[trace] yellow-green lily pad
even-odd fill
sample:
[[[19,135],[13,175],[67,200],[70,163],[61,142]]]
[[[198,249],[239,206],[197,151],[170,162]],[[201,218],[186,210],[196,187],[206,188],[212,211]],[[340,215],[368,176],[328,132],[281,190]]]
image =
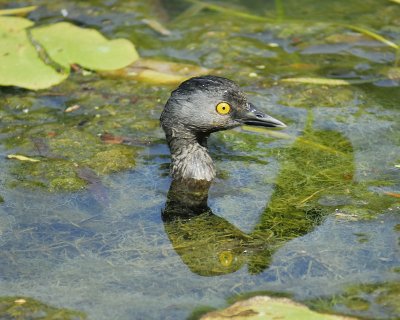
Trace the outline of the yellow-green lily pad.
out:
[[[0,15],[25,15],[37,9],[37,6],[28,6],[26,7],[17,8],[9,9],[4,9],[0,10]]]
[[[16,17],[0,16],[0,85],[7,86],[17,86],[34,90],[46,88],[58,84],[68,77],[68,73],[60,73],[51,67],[45,64],[40,58],[35,48],[29,40],[26,28],[33,26],[32,22],[24,18]]]
[[[72,64],[77,64],[85,68],[93,70],[113,70],[122,68],[134,62],[139,56],[134,46],[129,40],[123,39],[108,40],[96,30],[81,28],[70,23],[64,22],[36,28],[30,31],[34,39],[43,46],[50,58],[61,66],[68,67]]]
[[[237,302],[231,306],[223,310],[210,312],[200,318],[203,320],[242,319],[254,320],[257,319],[269,319],[292,320],[355,320],[357,319],[338,315],[331,315],[318,313],[301,304],[292,301],[286,298],[274,298],[266,296],[257,296],[249,299]]]
[[[125,68],[120,68],[122,69],[101,73],[106,76],[134,79],[143,82],[166,85],[176,85],[192,77],[211,73],[211,70],[199,66],[183,63],[171,62],[153,59],[147,59],[141,58]]]

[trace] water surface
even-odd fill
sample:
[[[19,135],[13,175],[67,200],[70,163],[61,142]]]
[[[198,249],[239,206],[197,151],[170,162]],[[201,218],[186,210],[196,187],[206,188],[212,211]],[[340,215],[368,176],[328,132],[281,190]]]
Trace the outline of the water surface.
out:
[[[1,88],[0,115],[0,206],[0,295],[32,297],[52,306],[83,311],[91,319],[185,319],[200,307],[219,308],[238,295],[266,292],[270,294],[286,294],[319,310],[378,319],[395,319],[400,312],[399,238],[400,146],[399,77],[392,76],[398,71],[395,49],[344,26],[349,24],[372,30],[400,45],[400,5],[391,2],[367,1],[316,2],[304,0],[279,2],[247,1],[222,2],[222,10],[185,11],[191,3],[183,1],[72,1],[49,4],[44,1],[22,1],[18,5],[40,4],[41,8],[27,16],[40,25],[63,20],[98,29],[110,38],[124,37],[134,41],[141,56],[200,65],[237,81],[256,106],[288,124],[288,130],[275,134],[243,128],[214,134],[208,143],[219,173],[209,191],[208,204],[214,216],[196,219],[180,226],[161,221],[171,180],[168,175],[169,153],[158,121],[163,105],[174,86],[150,85],[132,80],[77,74],[55,88],[34,92],[10,88]],[[284,83],[279,80],[290,77],[312,77],[336,79],[378,79],[362,85],[339,86]],[[143,22],[144,17],[161,21],[172,31],[170,36],[162,36]],[[106,132],[132,139],[126,144],[105,144],[98,136]],[[6,160],[8,154],[21,154],[42,160],[36,163]],[[238,11],[264,17],[265,21],[239,16]],[[76,112],[64,113],[65,107],[80,104]],[[61,15],[61,8],[68,11],[66,18]],[[0,1],[1,6],[12,5],[7,1]]]

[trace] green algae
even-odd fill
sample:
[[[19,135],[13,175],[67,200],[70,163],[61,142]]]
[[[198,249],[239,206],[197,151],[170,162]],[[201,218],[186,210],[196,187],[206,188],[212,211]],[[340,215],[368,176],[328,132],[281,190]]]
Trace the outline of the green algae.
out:
[[[200,319],[203,315],[209,312],[214,311],[217,309],[209,306],[199,306],[195,308],[187,318],[187,320],[196,320]]]
[[[16,163],[11,172],[14,175],[15,179],[9,182],[10,186],[16,187],[21,186],[33,188],[37,187],[46,188],[50,191],[76,191],[85,187],[86,183],[79,178],[70,162],[63,160],[51,160],[49,161],[43,160],[37,163],[28,163],[26,162]]]
[[[306,302],[314,308],[322,312],[326,311],[330,312],[332,309],[340,307],[345,309],[346,313],[359,315],[368,318],[368,311],[374,308],[378,307],[390,317],[390,319],[396,319],[400,311],[400,303],[398,298],[400,293],[400,284],[398,281],[389,282],[370,284],[353,285],[348,287],[341,293],[331,297],[321,298]]]
[[[334,194],[347,194],[347,188],[352,182],[352,178],[354,170],[354,166],[352,154],[352,147],[348,140],[339,133],[330,131],[320,131],[308,130],[306,134],[298,139],[285,153],[282,158],[283,167],[276,183],[277,187],[274,195],[269,207],[271,213],[288,211],[289,212],[304,212],[308,210],[318,211],[315,199],[325,193]],[[308,143],[304,145],[303,141],[311,142],[333,150],[333,152],[325,152],[320,149],[315,148]]]
[[[269,263],[268,255],[271,254],[271,249],[293,238],[306,234],[322,221],[325,216],[332,213],[332,208],[320,201],[327,196],[332,197],[334,209],[359,219],[373,218],[397,202],[393,199],[368,191],[369,184],[354,182],[354,161],[353,148],[349,140],[339,132],[316,130],[309,128],[305,130],[304,135],[298,138],[291,147],[279,152],[280,162],[282,167],[275,183],[276,187],[268,205],[251,236],[268,234],[268,251],[259,256],[255,255],[251,260],[251,272],[258,273],[265,269]],[[375,182],[380,185],[384,184],[384,180]]]
[[[3,136],[3,143],[9,150],[25,156],[32,156],[40,160],[37,164],[9,160],[11,176],[7,180],[8,186],[18,186],[46,188],[51,191],[75,191],[83,189],[90,181],[86,181],[78,172],[82,169],[88,168],[101,177],[115,172],[124,171],[134,168],[136,164],[136,157],[142,146],[159,139],[149,135],[159,128],[158,119],[151,119],[149,115],[154,107],[155,93],[148,85],[136,86],[141,89],[140,96],[128,94],[131,89],[131,84],[128,80],[120,87],[120,91],[116,94],[109,90],[110,79],[93,83],[91,87],[86,90],[76,90],[76,84],[67,81],[60,87],[54,89],[55,93],[44,93],[42,99],[36,102],[30,93],[20,96],[6,95],[0,110],[1,123],[0,132]],[[136,137],[131,139],[129,145],[107,144],[102,141],[99,135],[105,132],[109,132]],[[67,95],[71,95],[68,99],[68,104],[81,106],[78,110],[70,113],[64,113],[63,101]],[[108,96],[109,103],[104,103],[104,96]],[[159,89],[160,96],[164,95],[164,89]],[[54,107],[55,102],[62,105]]]
[[[68,159],[74,166],[81,167],[89,167],[99,174],[108,174],[110,173],[128,169],[134,167],[136,150],[132,147],[124,145],[107,145],[101,142],[99,138],[87,133],[82,132],[78,130],[69,130],[63,132],[50,140],[49,147],[51,152],[60,157]]]
[[[398,299],[400,292],[400,282],[394,282],[392,283],[386,283],[379,285],[370,285],[373,289],[372,294],[377,294],[376,302],[384,307],[389,309],[394,314],[400,314],[400,303]]]
[[[280,151],[282,168],[276,181],[276,188],[269,203],[258,224],[252,234],[255,235],[272,234],[268,241],[271,249],[291,239],[306,234],[322,221],[323,217],[332,210],[318,204],[318,199],[325,194],[347,195],[352,184],[354,165],[352,147],[348,140],[339,133],[330,131],[319,131],[308,129],[302,137],[298,138],[290,148]],[[254,257],[251,263],[251,271],[258,274],[268,266],[269,260],[264,257],[268,256],[265,251],[262,255]],[[308,144],[303,144],[304,139],[332,151],[327,152]]]
[[[263,135],[258,136],[254,134],[232,130],[219,133],[218,144],[222,143],[227,146],[229,146],[229,149],[235,152],[240,151],[247,154],[251,157],[253,152],[257,152],[263,149],[263,147],[267,145],[276,139]],[[218,145],[216,144],[212,146],[218,147]],[[256,158],[257,154],[253,157]]]
[[[70,320],[87,319],[86,315],[82,312],[75,311],[67,309],[56,308],[45,304],[35,299],[23,297],[0,297],[0,318],[4,319],[17,320],[39,319],[44,320]]]
[[[321,106],[330,107],[347,107],[355,98],[355,94],[353,90],[345,88],[332,87],[324,86],[304,86],[301,91],[297,89],[293,89],[289,87],[286,92],[283,102],[288,105],[300,107],[306,106],[310,108]]]
[[[41,148],[46,148],[46,153],[39,162],[31,163],[24,162],[16,163],[12,171],[15,178],[11,184],[16,186],[18,181],[25,187],[33,187],[37,186],[46,188],[50,191],[75,191],[83,189],[89,181],[86,181],[79,176],[79,168],[89,168],[99,175],[104,175],[133,168],[135,165],[135,159],[137,148],[124,145],[109,145],[102,143],[100,138],[76,129],[67,129],[59,134],[48,139],[48,141],[40,141],[41,144],[47,144]]]

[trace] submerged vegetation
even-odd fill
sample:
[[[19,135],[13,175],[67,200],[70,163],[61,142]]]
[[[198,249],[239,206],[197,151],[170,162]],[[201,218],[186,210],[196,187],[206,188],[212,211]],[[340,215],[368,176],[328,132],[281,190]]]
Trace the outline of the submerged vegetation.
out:
[[[333,306],[347,312],[353,312],[370,319],[369,312],[372,308],[379,308],[381,313],[377,318],[385,317],[385,312],[394,316],[390,318],[395,318],[400,312],[398,300],[400,292],[400,285],[398,281],[393,282],[385,283],[363,284],[349,287],[345,289],[343,293],[331,297],[318,299],[307,302],[314,308],[324,311],[330,311]]]
[[[54,136],[48,141],[43,138],[37,138],[33,140],[32,147],[38,149],[39,155],[34,162],[21,160],[17,162],[12,172],[19,182],[14,181],[11,185],[30,187],[44,187],[51,191],[77,191],[83,188],[86,184],[92,181],[85,177],[84,171],[93,170],[92,176],[102,175],[129,169],[134,167],[136,153],[135,148],[122,145],[107,145],[102,143],[100,139],[91,135],[75,130],[67,130],[57,134],[53,132]]]
[[[48,306],[36,300],[28,298],[14,297],[0,297],[0,317],[3,319],[13,319],[17,320],[30,319],[55,320],[55,319],[62,320],[81,320],[86,319],[86,315],[84,313],[65,309],[59,309],[54,307]]]

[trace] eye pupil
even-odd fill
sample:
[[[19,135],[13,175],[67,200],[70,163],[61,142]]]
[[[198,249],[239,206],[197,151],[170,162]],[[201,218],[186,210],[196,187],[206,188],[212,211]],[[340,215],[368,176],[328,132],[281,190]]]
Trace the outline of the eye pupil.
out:
[[[216,109],[217,113],[218,113],[222,115],[226,115],[230,112],[231,108],[231,106],[226,102],[219,102],[221,103],[217,104]]]

